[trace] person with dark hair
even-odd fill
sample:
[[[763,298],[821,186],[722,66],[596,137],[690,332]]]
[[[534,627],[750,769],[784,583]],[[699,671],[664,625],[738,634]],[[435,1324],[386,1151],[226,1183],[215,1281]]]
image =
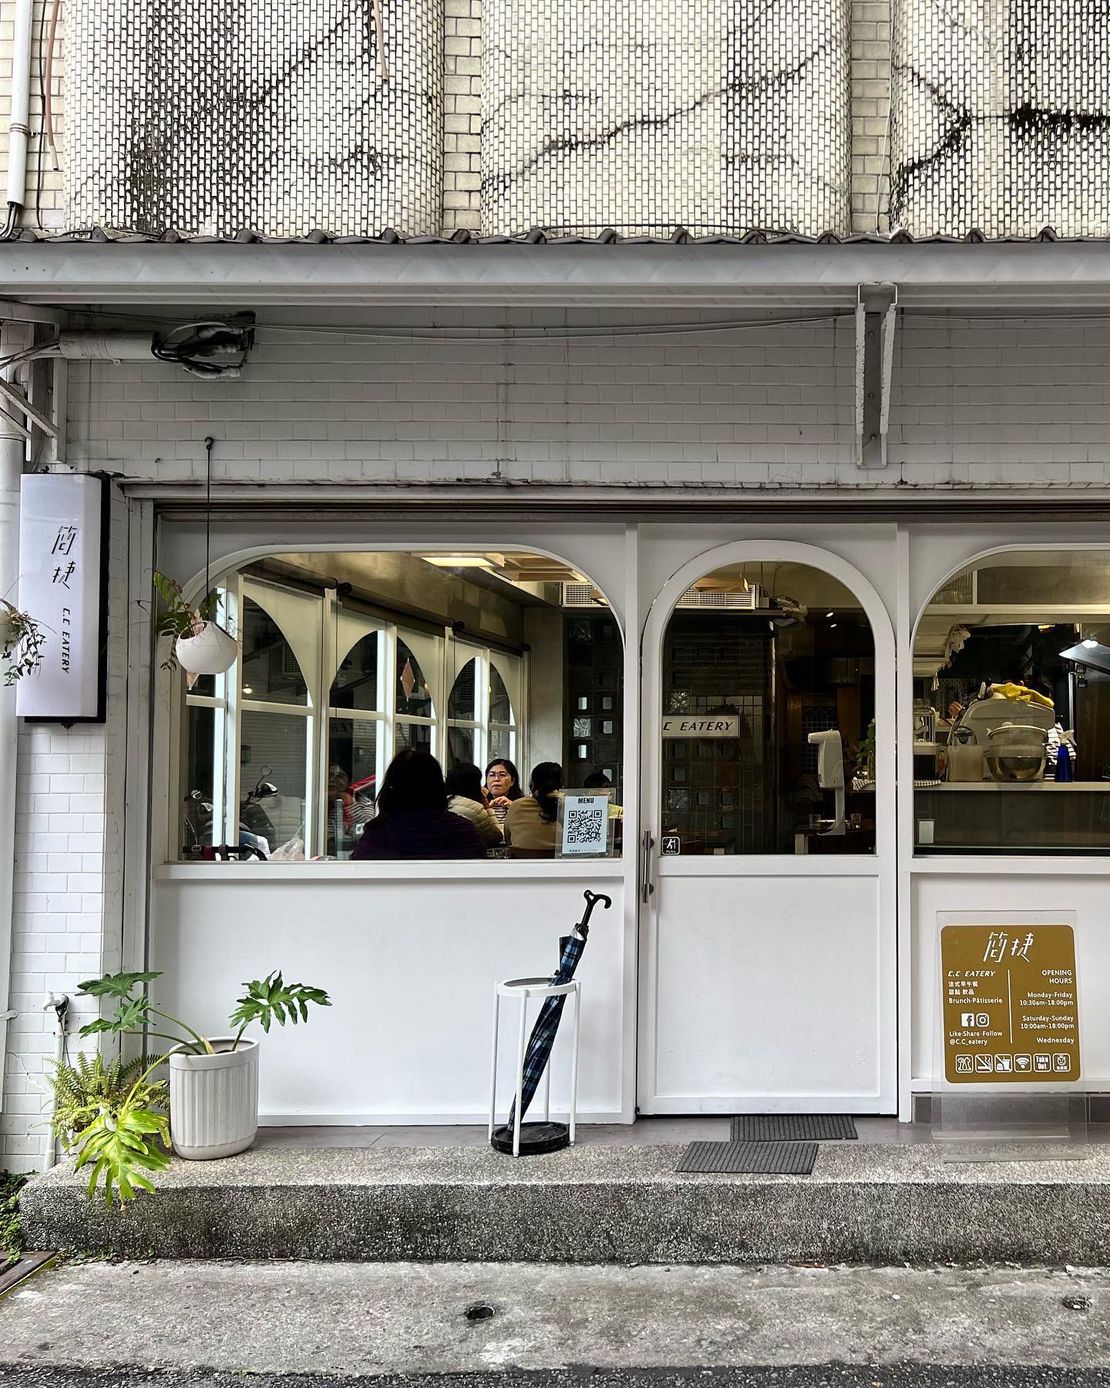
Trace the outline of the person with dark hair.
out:
[[[448,773],[446,779],[449,811],[460,816],[472,824],[486,847],[500,847],[503,842],[501,827],[485,805],[482,787],[482,774],[478,766],[468,763],[456,763]]]
[[[553,856],[557,842],[558,791],[563,788],[563,771],[559,764],[552,762],[539,763],[533,770],[530,779],[530,795],[515,801],[509,808],[505,823],[505,842],[511,849],[530,854]]]
[[[485,785],[488,807],[501,825],[503,826],[510,805],[523,797],[519,774],[513,762],[505,758],[495,758],[488,762],[485,773]]]
[[[378,816],[367,825],[352,854],[352,859],[371,860],[476,858],[486,857],[486,849],[475,828],[459,815],[450,813],[447,807],[447,792],[440,764],[429,752],[418,748],[405,748],[395,756],[386,771],[377,799]]]

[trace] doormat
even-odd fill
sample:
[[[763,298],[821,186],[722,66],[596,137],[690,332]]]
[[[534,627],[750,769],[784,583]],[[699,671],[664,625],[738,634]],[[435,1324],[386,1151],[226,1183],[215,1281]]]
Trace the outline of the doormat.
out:
[[[744,1115],[732,1117],[731,1138],[733,1142],[776,1142],[842,1140],[857,1140],[858,1135],[853,1118],[847,1115]]]
[[[816,1143],[809,1142],[695,1141],[689,1145],[678,1167],[678,1172],[710,1174],[784,1174],[807,1175],[812,1173],[818,1149]]]

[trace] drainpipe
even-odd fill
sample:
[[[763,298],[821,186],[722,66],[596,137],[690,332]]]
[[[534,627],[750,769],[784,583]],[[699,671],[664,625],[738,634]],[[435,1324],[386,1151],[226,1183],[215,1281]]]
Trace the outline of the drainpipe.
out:
[[[7,218],[0,240],[12,239],[16,233],[18,220],[24,208],[28,151],[31,132],[29,124],[30,106],[30,84],[32,57],[33,0],[15,0],[8,155],[7,184]]]
[[[65,1054],[69,1001],[68,995],[51,992],[46,995],[42,1011],[54,1013],[54,1075],[63,1061]],[[42,1158],[42,1171],[50,1170],[56,1163],[56,1141],[52,1125],[57,1105],[53,1092],[46,1117],[47,1127]]]
[[[8,1022],[12,1019],[10,986],[13,909],[16,774],[19,732],[14,687],[7,687],[0,680],[0,845],[4,845],[0,855],[0,1105],[2,1109]],[[25,438],[6,413],[0,412],[0,595],[16,601],[18,592],[19,491],[25,456]],[[0,358],[6,359],[33,346],[34,327],[29,323],[7,321],[0,325]],[[18,368],[4,369],[4,379],[12,381]]]

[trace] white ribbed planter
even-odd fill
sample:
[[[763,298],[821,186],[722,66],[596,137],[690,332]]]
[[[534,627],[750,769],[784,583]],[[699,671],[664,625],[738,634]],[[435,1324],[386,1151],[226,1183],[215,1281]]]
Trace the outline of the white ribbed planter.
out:
[[[170,1125],[174,1151],[188,1160],[204,1160],[230,1156],[246,1150],[255,1139],[258,1123],[258,1040],[243,1039],[233,1052],[233,1037],[208,1038],[216,1053],[210,1055],[173,1051],[169,1055]]]
[[[225,629],[214,622],[208,621],[197,635],[177,638],[174,649],[175,658],[182,669],[188,673],[197,675],[222,673],[230,668],[238,656],[238,642]]]

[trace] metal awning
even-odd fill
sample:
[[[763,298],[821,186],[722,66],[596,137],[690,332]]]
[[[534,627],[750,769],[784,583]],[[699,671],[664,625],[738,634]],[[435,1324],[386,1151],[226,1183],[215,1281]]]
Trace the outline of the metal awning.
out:
[[[911,311],[1080,313],[1110,308],[1110,239],[1059,241],[1047,233],[1035,240],[1002,241],[861,237],[808,239],[793,237],[622,239],[618,237],[416,238],[265,240],[246,234],[232,240],[131,237],[24,239],[0,245],[0,296],[28,303],[70,308],[188,305],[228,309],[268,306],[608,307],[855,310],[860,284],[896,284],[899,308]]]

